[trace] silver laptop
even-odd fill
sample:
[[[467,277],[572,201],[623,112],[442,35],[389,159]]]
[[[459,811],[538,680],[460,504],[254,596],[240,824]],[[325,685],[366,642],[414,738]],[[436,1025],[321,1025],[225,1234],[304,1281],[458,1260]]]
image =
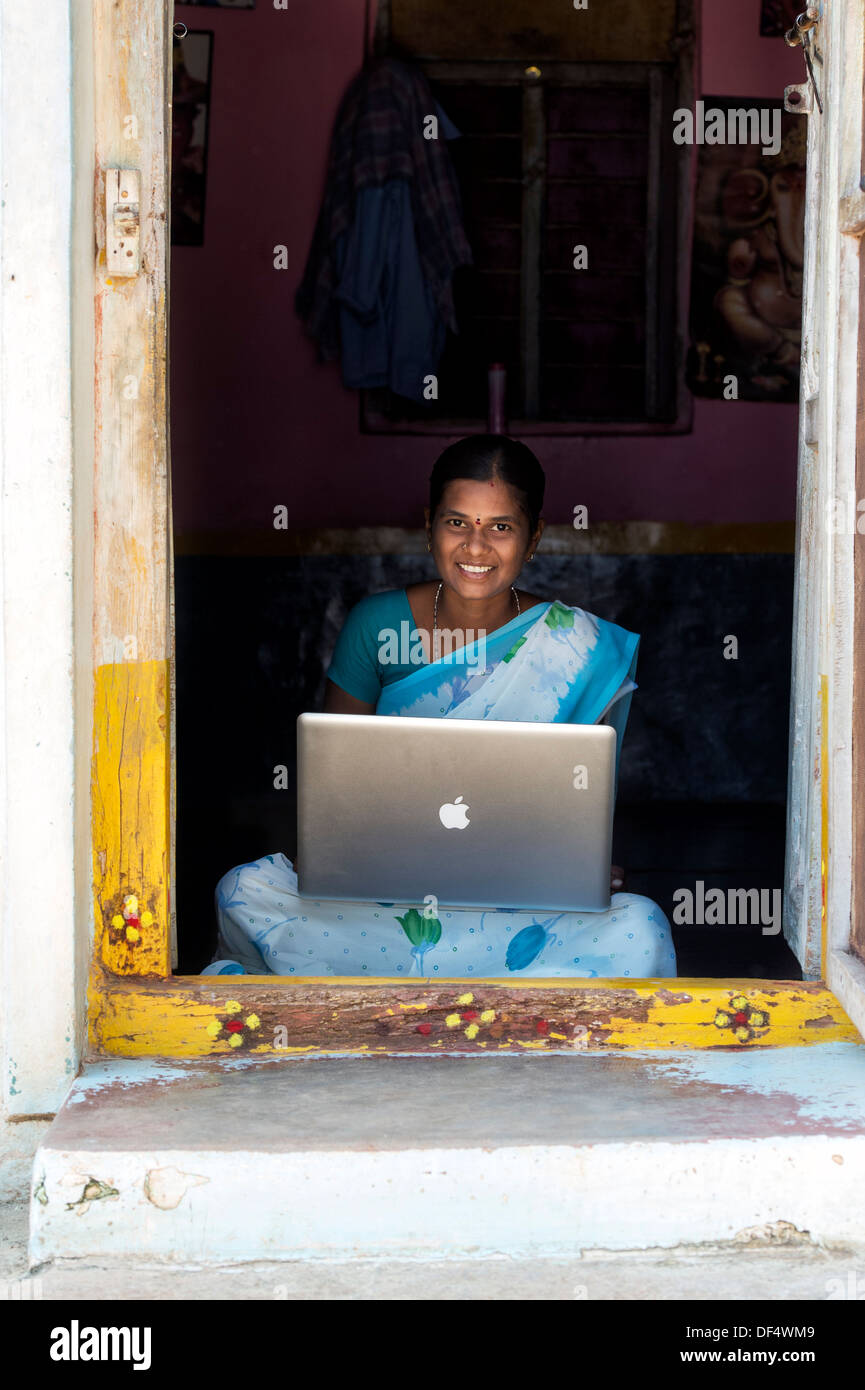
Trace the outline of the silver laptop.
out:
[[[442,905],[593,911],[609,908],[616,733],[606,726],[303,713],[298,720],[298,856],[300,893],[316,898],[419,904],[432,894]]]

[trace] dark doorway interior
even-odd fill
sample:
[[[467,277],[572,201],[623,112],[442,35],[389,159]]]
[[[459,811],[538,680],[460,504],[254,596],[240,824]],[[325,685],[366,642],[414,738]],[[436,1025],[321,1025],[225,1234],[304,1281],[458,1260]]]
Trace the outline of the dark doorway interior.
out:
[[[561,557],[538,554],[532,581],[539,588],[641,633],[641,653],[620,778],[614,859],[626,867],[628,888],[656,899],[671,918],[678,887],[781,889],[783,882],[792,583],[791,555],[727,555]],[[425,578],[428,561],[416,556],[288,555],[278,557],[180,557],[177,562],[178,819],[177,826],[177,891],[181,972],[197,973],[212,955],[215,931],[212,893],[217,879],[235,864],[295,846],[295,720],[301,711],[321,707],[327,661],[346,612],[363,594]],[[681,975],[800,978],[800,967],[780,935],[764,935],[760,927],[673,926]],[[723,659],[723,636],[730,631],[739,635],[739,659]],[[274,788],[276,769],[287,769],[288,790]]]

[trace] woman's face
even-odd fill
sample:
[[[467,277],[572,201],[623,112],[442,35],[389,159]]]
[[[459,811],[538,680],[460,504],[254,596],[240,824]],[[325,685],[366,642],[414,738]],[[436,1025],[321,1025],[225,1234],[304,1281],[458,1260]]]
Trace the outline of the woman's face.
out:
[[[433,557],[442,580],[463,598],[491,598],[511,587],[538,541],[543,523],[531,535],[527,516],[520,504],[519,494],[507,483],[495,479],[488,481],[454,480],[447,485],[431,525],[426,512]]]

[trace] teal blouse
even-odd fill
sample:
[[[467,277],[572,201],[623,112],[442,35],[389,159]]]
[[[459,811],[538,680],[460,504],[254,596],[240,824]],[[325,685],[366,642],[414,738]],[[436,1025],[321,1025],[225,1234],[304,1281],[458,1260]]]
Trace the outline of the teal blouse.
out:
[[[399,680],[417,670],[419,665],[426,664],[422,656],[413,662],[411,636],[415,631],[415,623],[405,588],[366,596],[351,610],[339,635],[328,672],[328,678],[342,690],[360,701],[372,704],[377,702],[383,687]],[[419,643],[414,643],[414,653],[419,656]]]
[[[418,672],[427,662],[419,641],[411,641],[417,631],[405,588],[364,597],[350,612],[338,638],[327,676],[340,689],[362,702],[377,706],[384,688]],[[617,735],[616,783],[623,739],[631,701],[630,697],[636,686],[634,679],[639,638],[612,624],[602,623],[603,631],[610,634],[614,651],[627,648],[630,663],[621,672],[624,676],[598,722],[613,726]]]

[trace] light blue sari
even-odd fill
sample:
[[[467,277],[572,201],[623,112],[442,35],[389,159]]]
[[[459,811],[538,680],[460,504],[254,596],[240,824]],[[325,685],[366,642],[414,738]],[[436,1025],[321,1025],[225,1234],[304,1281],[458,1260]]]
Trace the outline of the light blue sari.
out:
[[[502,721],[595,724],[605,719],[617,730],[617,765],[633,690],[639,637],[614,624],[557,601],[529,609],[486,638],[458,650],[383,688],[375,710],[377,714],[436,718],[491,719]]]
[[[598,723],[623,681],[634,674],[639,637],[618,626],[557,602],[532,607],[492,634],[414,671],[411,675],[383,688],[376,710],[378,714],[489,719],[519,721]],[[478,661],[485,649],[485,664]]]
[[[577,978],[676,976],[676,960],[668,921],[659,906],[641,895],[615,893],[608,911],[545,914],[491,907],[487,910],[439,907],[434,917],[420,904],[373,904],[313,900],[297,895],[297,876],[290,861],[279,852],[230,871],[217,885],[218,957],[205,973],[239,972],[308,975]],[[611,724],[617,730],[617,764],[632,693],[639,637],[581,610],[558,602],[532,607],[493,634],[445,656],[382,688],[377,714],[419,717]]]

